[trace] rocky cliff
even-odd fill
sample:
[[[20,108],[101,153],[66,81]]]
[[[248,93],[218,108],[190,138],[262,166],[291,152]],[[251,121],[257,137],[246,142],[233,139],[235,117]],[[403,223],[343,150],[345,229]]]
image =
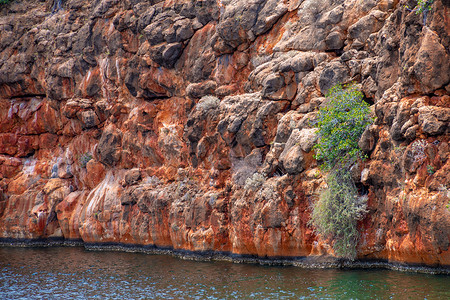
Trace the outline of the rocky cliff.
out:
[[[359,224],[358,258],[446,267],[450,267],[450,163],[449,159],[450,83],[450,0],[435,0],[425,17],[412,10],[416,1],[377,0],[149,0],[76,0],[58,1],[16,0],[0,6],[0,237],[23,240],[57,237],[89,243],[118,243],[197,251],[213,251],[262,257],[296,257],[333,255],[329,241],[316,235],[308,222],[319,190],[324,187],[324,173],[319,170],[312,148],[317,139],[314,123],[319,107],[326,105],[325,94],[334,84],[356,82],[370,105],[375,121],[364,133],[358,145],[370,158],[353,166],[352,173],[360,193],[368,195],[369,212]]]

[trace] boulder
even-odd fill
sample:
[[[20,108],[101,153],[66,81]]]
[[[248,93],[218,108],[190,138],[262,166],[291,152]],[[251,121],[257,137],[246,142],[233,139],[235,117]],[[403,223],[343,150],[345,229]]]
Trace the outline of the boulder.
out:
[[[424,93],[429,93],[446,85],[450,82],[450,58],[446,49],[440,42],[439,36],[428,28],[424,26],[424,33],[420,47],[418,53],[417,51],[415,62],[413,67],[414,73],[423,90]]]
[[[98,160],[103,163],[109,166],[113,166],[120,158],[120,153],[122,133],[112,124],[105,128],[100,138],[99,142],[97,146],[96,153],[98,156]]]

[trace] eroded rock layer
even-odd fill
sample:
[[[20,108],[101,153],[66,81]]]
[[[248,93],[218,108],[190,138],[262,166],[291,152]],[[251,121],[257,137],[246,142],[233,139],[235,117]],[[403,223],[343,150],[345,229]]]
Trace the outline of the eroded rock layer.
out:
[[[271,257],[288,257],[333,255],[329,242],[317,236],[309,224],[311,207],[324,183],[324,174],[319,170],[312,148],[318,137],[314,123],[319,107],[326,104],[325,94],[334,84],[356,82],[371,105],[375,122],[364,133],[359,144],[369,159],[354,166],[351,171],[361,194],[368,194],[369,212],[359,226],[358,258],[450,267],[450,164],[449,160],[450,78],[450,1],[435,0],[426,18],[410,9],[416,5],[415,1],[377,0],[231,0],[171,1],[109,0],[25,1],[17,0],[0,8],[0,238],[24,239],[60,237],[94,243],[116,243],[146,245],[196,251],[215,251]]]

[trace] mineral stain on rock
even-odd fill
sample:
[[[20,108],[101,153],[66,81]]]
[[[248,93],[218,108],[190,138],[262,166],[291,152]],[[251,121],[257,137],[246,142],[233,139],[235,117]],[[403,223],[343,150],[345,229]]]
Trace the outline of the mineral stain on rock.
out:
[[[377,119],[363,134],[359,145],[369,158],[353,169],[354,179],[361,193],[368,194],[369,213],[359,224],[358,258],[448,268],[450,264],[450,163],[448,159],[450,110],[450,8],[447,1],[434,0],[424,25],[421,16],[405,8],[403,1],[264,1],[167,0],[151,1],[73,0],[61,1],[14,0],[0,7],[0,238],[36,240],[55,237],[95,244],[109,243],[268,257],[334,256],[329,239],[317,236],[309,224],[311,208],[325,182],[311,150],[317,139],[314,122],[319,108],[327,104],[326,93],[334,84],[356,82]]]

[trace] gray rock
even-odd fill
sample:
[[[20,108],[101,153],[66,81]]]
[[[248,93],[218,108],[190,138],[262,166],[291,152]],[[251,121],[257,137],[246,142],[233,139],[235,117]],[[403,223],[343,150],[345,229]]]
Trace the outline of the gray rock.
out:
[[[185,41],[189,39],[193,36],[194,32],[191,22],[189,19],[182,19],[177,21],[176,21],[173,26],[173,27],[175,31],[175,42],[180,42]]]
[[[408,105],[404,102],[402,102],[399,106],[396,116],[393,121],[390,131],[390,135],[394,140],[398,141],[403,139],[403,131],[402,129],[404,125],[408,120],[409,122],[410,114],[410,106]]]
[[[75,61],[72,57],[71,59],[69,59],[63,63],[61,62],[57,64],[59,65],[55,65],[54,72],[52,72],[52,75],[56,75],[62,77],[68,78],[72,78],[75,72]]]
[[[255,35],[257,36],[266,32],[277,22],[279,18],[283,16],[288,10],[287,4],[284,3],[284,1],[274,0],[268,0],[264,5],[260,11],[259,10],[258,17],[256,23],[252,29]]]
[[[196,106],[196,110],[202,111],[206,111],[211,110],[218,108],[220,101],[217,97],[212,96],[208,95],[210,96],[205,96],[200,99]]]
[[[419,127],[419,125],[415,125],[410,127],[404,133],[405,138],[411,141],[415,139],[416,137],[416,133]]]
[[[273,94],[279,91],[285,84],[284,78],[278,74],[270,74],[270,75],[266,77],[262,84],[263,87],[262,92],[263,97],[268,98]]]
[[[429,93],[448,84],[450,80],[450,58],[447,51],[444,46],[440,43],[439,38],[436,33],[425,27],[424,30],[425,33],[413,67],[414,73],[423,90],[424,93]]]
[[[362,61],[354,59],[356,60],[351,60],[347,62],[347,66],[349,67],[350,73],[350,77],[353,78],[358,78],[360,77],[361,69],[361,62]]]
[[[124,190],[120,197],[120,202],[122,206],[129,205],[133,205],[137,203],[137,197],[141,196],[142,195],[142,191],[139,189],[134,189],[134,187],[132,188],[128,188]]]
[[[251,39],[250,33],[252,33],[252,29],[257,20],[258,13],[265,1],[263,0],[253,0],[249,1],[245,0],[237,0],[227,4],[217,26],[217,32],[224,41],[233,48],[237,48],[242,43]]]
[[[306,52],[306,53],[302,52],[297,55],[291,59],[289,59],[290,67],[290,69],[296,73],[312,71],[314,68],[314,60],[317,55],[314,53],[310,52]]]
[[[369,77],[363,81],[362,86],[362,90],[366,97],[370,98],[374,98],[377,91],[377,84],[373,78],[371,77]]]
[[[282,161],[284,169],[285,169],[288,174],[290,174],[294,175],[299,173],[303,171],[304,169],[304,160],[302,151],[299,145],[294,145],[293,147],[289,148],[289,150],[285,152],[282,152],[285,154],[280,156],[280,160]]]
[[[386,19],[387,14],[378,10],[373,10],[370,14],[363,17],[356,22],[356,23],[349,27],[348,31],[349,33],[349,37],[354,40],[358,40],[362,42],[367,40],[370,34],[379,30],[380,30],[384,23],[385,17]]]
[[[335,60],[326,65],[321,74],[320,73],[319,84],[321,92],[325,95],[328,91],[331,88],[337,84],[341,84],[346,83],[349,79],[349,72],[348,68],[339,61]]]
[[[124,180],[125,184],[128,185],[133,185],[137,183],[138,183],[141,178],[141,173],[139,168],[133,168],[125,173]]]
[[[296,129],[292,131],[292,132],[286,144],[284,149],[279,158],[280,162],[282,162],[284,168],[288,174],[297,174],[303,171],[304,167],[304,160],[302,150],[300,146],[300,138],[301,140],[300,130]]]
[[[289,138],[292,132],[292,130],[296,128],[299,121],[303,116],[303,114],[301,114],[295,111],[290,111],[284,115],[280,120],[278,123],[276,136],[275,138],[275,142],[278,143],[286,143]]]
[[[103,132],[100,139],[96,150],[98,157],[99,161],[107,165],[112,166],[120,159],[120,151],[122,135],[121,131],[116,128],[112,125],[107,126]]]
[[[110,10],[120,1],[117,0],[100,0],[102,1],[97,1],[98,4],[94,7],[92,15],[94,17],[101,17],[108,13],[111,14]]]
[[[156,9],[153,7],[149,7],[139,18],[137,26],[137,30],[140,32],[146,28],[149,24],[151,24],[153,18],[156,12]]]
[[[364,168],[361,173],[361,176],[360,181],[364,184],[368,184],[369,178],[369,168]]]
[[[173,26],[175,14],[171,11],[167,11],[154,17],[151,24],[145,27],[143,31],[144,34],[151,45],[156,45],[168,40],[175,39],[175,31],[173,31]]]
[[[183,47],[181,43],[173,43],[169,44],[162,44],[152,47],[151,58],[156,62],[162,66],[169,68],[173,68],[176,62],[182,53]]]
[[[265,175],[268,176],[272,174],[276,171],[276,169],[278,166],[278,160],[280,156],[284,149],[285,144],[281,143],[274,142],[271,146],[270,150],[267,154],[264,161],[261,172]]]
[[[208,95],[212,95],[214,94],[217,87],[217,83],[215,81],[209,80],[204,82],[189,84],[186,89],[186,93],[189,97],[194,98],[201,98],[204,96]]]
[[[326,18],[329,24],[336,24],[340,22],[344,13],[344,5],[339,5],[331,10],[327,15]]]
[[[294,201],[296,197],[296,195],[294,189],[291,187],[293,186],[289,186],[285,189],[284,194],[284,198],[289,207],[292,207],[294,205]]]
[[[325,51],[326,49],[325,38],[326,40],[327,32],[323,29],[312,26],[307,26],[302,30],[283,44],[279,44],[274,48],[277,50],[293,49],[301,51],[311,51],[315,50],[320,51]]]
[[[81,112],[81,120],[85,128],[91,128],[96,126],[101,123],[100,122],[97,116],[93,110],[89,110]]]
[[[345,36],[339,32],[335,31],[327,35],[325,42],[328,51],[329,50],[337,50],[343,48],[345,39]]]
[[[376,141],[375,137],[372,132],[373,128],[372,126],[368,127],[367,127],[361,136],[358,142],[358,145],[362,151],[366,153],[370,153],[374,148],[376,143]]]
[[[300,147],[303,151],[307,153],[310,152],[315,143],[317,142],[318,136],[317,134],[318,128],[314,128],[308,129],[305,128],[299,131],[299,143]]]
[[[450,116],[450,108],[437,107],[429,106],[424,106],[419,108],[419,124],[422,128],[423,131],[429,135],[438,135],[446,132],[449,130]]]

